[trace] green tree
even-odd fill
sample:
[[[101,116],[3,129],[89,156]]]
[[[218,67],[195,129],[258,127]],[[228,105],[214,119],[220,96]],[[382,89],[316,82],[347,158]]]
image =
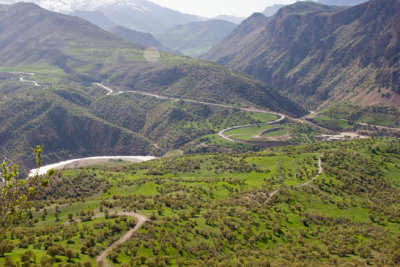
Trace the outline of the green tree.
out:
[[[54,259],[59,253],[60,252],[58,247],[54,246],[51,246],[47,248],[47,254],[49,255]]]
[[[7,162],[3,162],[1,165],[0,184],[0,238],[3,238],[8,231],[15,225],[19,223],[21,219],[26,215],[28,210],[32,207],[33,199],[38,193],[39,189],[47,186],[49,182],[49,177],[55,174],[54,169],[50,170],[45,176],[39,175],[38,171],[33,177],[29,177],[26,179],[20,179],[19,165],[15,165],[9,166]],[[41,156],[43,149],[40,145],[35,149],[37,166],[38,170],[41,166]]]
[[[15,247],[14,243],[7,240],[3,240],[1,241],[0,242],[0,257],[4,257],[5,255],[5,253],[11,253],[12,251]]]
[[[65,256],[67,257],[69,262],[71,262],[71,261],[75,254],[73,251],[74,250],[68,249],[65,251]]]

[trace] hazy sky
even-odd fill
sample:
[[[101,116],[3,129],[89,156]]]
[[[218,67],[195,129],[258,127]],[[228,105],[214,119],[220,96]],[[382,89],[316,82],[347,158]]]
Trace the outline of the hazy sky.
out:
[[[253,12],[260,12],[264,10],[268,6],[276,4],[290,4],[296,2],[296,0],[148,0],[150,1],[166,7],[186,13],[204,16],[208,17],[212,17],[225,14],[229,15],[233,15],[242,17],[246,17],[250,16]]]

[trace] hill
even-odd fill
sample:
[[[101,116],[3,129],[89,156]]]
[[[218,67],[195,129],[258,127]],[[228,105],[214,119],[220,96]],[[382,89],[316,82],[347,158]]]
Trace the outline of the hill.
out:
[[[180,54],[180,53],[173,50],[164,46],[158,41],[150,34],[148,33],[144,33],[132,30],[122,26],[116,26],[109,29],[109,32],[127,41],[133,42],[142,45],[146,47],[154,47],[161,51],[173,53]]]
[[[345,9],[325,6],[313,3],[300,2],[282,9],[274,16],[269,19],[257,13],[244,22],[219,44],[206,54],[202,58],[243,71],[252,76],[268,83],[274,88],[289,95],[299,103],[305,103],[311,109],[328,107],[332,104],[351,102],[363,108],[382,105],[391,109],[398,109],[400,100],[399,91],[399,43],[397,26],[399,22],[400,2],[395,0],[370,1],[370,2]]]
[[[238,123],[245,124],[252,119],[238,111],[195,104],[151,98],[132,93],[118,94],[119,90],[135,91],[245,107],[260,107],[295,115],[304,115],[304,110],[285,97],[273,91],[265,84],[245,75],[214,64],[166,53],[154,53],[137,44],[125,41],[81,19],[44,10],[32,4],[19,3],[10,6],[0,5],[0,27],[4,30],[0,38],[0,70],[5,72],[0,89],[1,113],[1,153],[11,158],[20,158],[30,167],[35,163],[26,161],[36,144],[45,144],[48,150],[45,162],[81,156],[128,154],[162,154],[172,149],[176,149],[201,136],[214,133]],[[107,91],[92,83],[102,83],[114,88],[115,94],[106,96]],[[8,74],[12,71],[34,72],[35,76],[31,77],[27,74]],[[34,79],[40,86],[18,79]]]
[[[379,266],[383,261],[385,266],[398,266],[400,262],[399,243],[400,209],[398,204],[400,200],[400,144],[391,140],[379,140],[370,139],[341,142],[317,143],[311,145],[269,149],[259,153],[190,155],[159,159],[138,164],[132,164],[114,161],[83,168],[58,172],[46,189],[41,192],[30,216],[2,241],[6,258],[0,256],[0,265],[5,266],[34,260],[62,265],[75,265],[98,266],[99,261],[109,260],[110,265],[147,266],[336,266]],[[112,246],[117,239],[120,243],[119,247]]]
[[[167,31],[154,35],[162,44],[175,50],[179,51],[188,56],[197,57],[206,52],[214,45],[216,44],[229,34],[236,26],[236,24],[222,20],[208,20],[210,21],[198,22],[192,22],[188,24],[177,26]]]

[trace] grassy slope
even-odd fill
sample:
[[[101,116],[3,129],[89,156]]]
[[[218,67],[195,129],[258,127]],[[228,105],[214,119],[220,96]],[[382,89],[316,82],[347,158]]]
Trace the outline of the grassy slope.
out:
[[[99,206],[117,209],[137,210],[156,219],[148,222],[119,252],[117,267],[123,262],[134,265],[158,261],[176,265],[180,262],[190,265],[197,264],[213,265],[216,261],[229,266],[240,260],[253,266],[269,263],[274,266],[301,263],[309,265],[359,263],[379,264],[384,258],[388,266],[394,266],[399,245],[396,237],[399,233],[398,202],[399,191],[398,154],[399,144],[389,141],[360,140],[356,141],[333,143],[322,143],[301,147],[292,147],[238,155],[209,154],[169,158],[133,165],[112,163],[91,169],[65,171],[60,182],[65,183],[73,177],[95,177],[111,182],[109,189],[98,191],[95,186],[90,192],[95,195],[82,204],[60,205],[61,221],[66,220],[67,213],[91,210]],[[289,187],[311,179],[317,172],[317,157],[324,153],[324,174],[316,180],[311,187],[297,188]],[[54,204],[43,222],[38,222],[42,227],[45,223],[54,224]],[[277,188],[283,189],[270,202],[266,202],[266,193]],[[66,246],[79,251],[79,241]],[[17,249],[11,256],[15,259],[23,250]],[[65,257],[57,256],[58,261],[65,262]],[[82,261],[88,257],[84,255],[75,261]],[[94,229],[94,235],[100,235],[99,229]],[[262,261],[252,255],[262,255]],[[40,256],[44,252],[35,250]],[[349,180],[349,172],[354,176]],[[64,241],[54,241],[57,245]]]

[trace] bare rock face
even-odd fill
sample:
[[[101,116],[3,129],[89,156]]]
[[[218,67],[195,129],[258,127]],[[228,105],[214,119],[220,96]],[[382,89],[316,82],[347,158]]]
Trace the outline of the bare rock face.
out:
[[[399,37],[400,13],[400,0],[387,0],[379,1],[374,0],[351,8],[336,7],[330,7],[314,3],[298,3],[280,9],[276,15],[270,18],[262,18],[262,14],[255,14],[235,29],[233,33],[202,57],[242,71],[258,79],[269,83],[272,87],[291,95],[293,99],[317,106],[327,101],[348,100],[360,100],[366,91],[377,90],[381,87],[389,89],[394,97],[400,93],[400,60],[400,41]],[[389,105],[394,102],[382,97],[373,103]]]

